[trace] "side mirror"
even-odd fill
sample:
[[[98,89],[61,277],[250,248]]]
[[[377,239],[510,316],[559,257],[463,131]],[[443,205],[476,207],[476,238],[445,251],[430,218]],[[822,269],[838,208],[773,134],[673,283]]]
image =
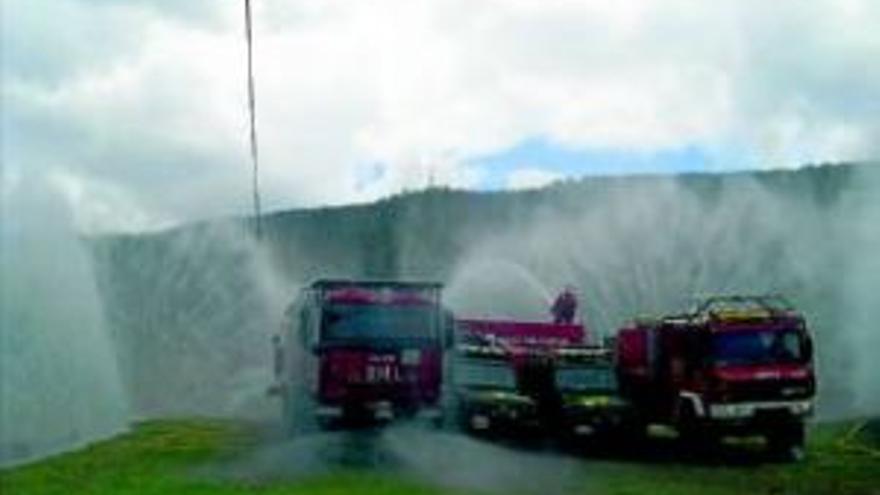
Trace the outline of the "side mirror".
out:
[[[302,309],[298,316],[298,325],[296,329],[297,336],[301,345],[304,347],[308,347],[311,343],[311,336],[312,330],[309,324],[310,322],[308,313],[306,309]]]
[[[452,312],[444,309],[442,317],[442,337],[443,347],[446,349],[450,348],[454,345],[455,337],[455,320]]]
[[[814,348],[812,339],[807,336],[804,341],[803,347],[804,357],[804,361],[812,361],[814,358]]]
[[[269,397],[276,397],[281,396],[282,390],[282,389],[281,385],[277,384],[273,384],[266,389],[266,396]]]

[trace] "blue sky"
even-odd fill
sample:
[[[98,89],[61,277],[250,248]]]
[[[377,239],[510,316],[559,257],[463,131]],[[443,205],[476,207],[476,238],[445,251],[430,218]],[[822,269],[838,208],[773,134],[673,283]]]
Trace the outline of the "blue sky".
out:
[[[719,167],[714,158],[697,146],[649,151],[637,151],[625,149],[572,149],[538,138],[531,138],[503,152],[474,159],[473,163],[487,173],[479,187],[490,189],[501,189],[505,187],[507,177],[516,170],[526,167],[544,170],[567,177],[578,177],[588,175],[623,175],[649,173],[660,174],[673,173],[718,171]],[[736,163],[731,165],[728,169],[735,168]]]

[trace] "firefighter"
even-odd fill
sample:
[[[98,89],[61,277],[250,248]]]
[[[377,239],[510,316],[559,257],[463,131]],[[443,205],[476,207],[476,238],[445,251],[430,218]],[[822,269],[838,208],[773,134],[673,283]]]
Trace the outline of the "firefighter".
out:
[[[572,286],[566,286],[555,300],[551,308],[551,311],[555,324],[573,324],[578,304]]]

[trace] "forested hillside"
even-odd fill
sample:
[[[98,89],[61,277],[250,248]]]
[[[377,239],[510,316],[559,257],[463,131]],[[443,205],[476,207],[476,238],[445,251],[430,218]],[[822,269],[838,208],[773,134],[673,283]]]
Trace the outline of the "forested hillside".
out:
[[[584,319],[597,333],[608,335],[628,317],[682,309],[692,297],[713,292],[783,292],[805,310],[819,339],[821,414],[832,415],[880,410],[880,384],[870,363],[880,343],[878,295],[880,291],[880,167],[863,164],[807,167],[794,171],[578,179],[541,189],[515,192],[472,192],[438,188],[401,194],[370,204],[272,213],[264,218],[262,239],[253,239],[248,219],[218,220],[151,234],[99,237],[91,242],[102,297],[136,413],[146,416],[195,413],[258,415],[273,410],[262,394],[270,379],[269,336],[277,329],[282,311],[301,284],[321,276],[432,278],[447,283],[446,302],[459,314],[545,318],[547,300],[563,284],[575,284],[584,303]]]

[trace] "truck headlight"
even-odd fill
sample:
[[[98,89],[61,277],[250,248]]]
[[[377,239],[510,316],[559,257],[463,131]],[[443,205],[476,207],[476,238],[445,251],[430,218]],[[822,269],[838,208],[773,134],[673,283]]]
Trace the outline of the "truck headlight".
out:
[[[790,410],[792,414],[799,415],[806,415],[812,413],[813,405],[810,401],[803,401],[794,403],[790,406]]]
[[[781,394],[786,397],[789,397],[797,395],[802,395],[807,393],[807,387],[786,387],[781,390]]]
[[[489,428],[490,424],[490,420],[487,416],[480,414],[473,414],[470,419],[470,426],[475,430],[485,430]]]
[[[593,434],[595,430],[592,426],[583,424],[579,424],[574,427],[574,433],[577,435],[589,435]]]

